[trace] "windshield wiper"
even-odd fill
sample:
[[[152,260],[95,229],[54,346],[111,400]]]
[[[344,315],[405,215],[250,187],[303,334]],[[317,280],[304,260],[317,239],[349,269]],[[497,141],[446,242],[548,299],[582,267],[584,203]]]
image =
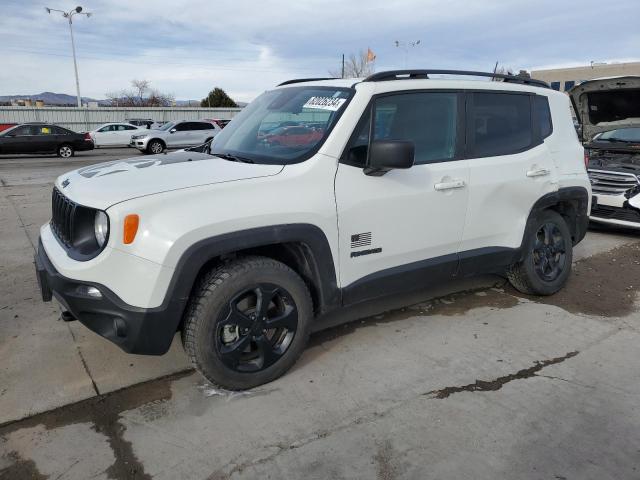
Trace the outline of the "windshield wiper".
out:
[[[621,139],[613,137],[609,137],[611,138],[599,139],[597,140],[602,141],[613,142],[622,143],[640,143],[631,140]]]
[[[210,153],[210,154],[226,160],[245,163],[255,163],[253,160],[246,158],[230,154],[224,153]]]

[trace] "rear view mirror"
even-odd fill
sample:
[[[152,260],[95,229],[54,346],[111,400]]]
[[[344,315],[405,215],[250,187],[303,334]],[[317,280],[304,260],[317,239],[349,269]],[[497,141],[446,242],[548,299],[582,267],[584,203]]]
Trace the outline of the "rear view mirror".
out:
[[[176,128],[172,128],[170,131],[170,133],[175,133],[177,131]]]
[[[370,147],[369,158],[369,164],[364,170],[365,175],[380,176],[393,169],[406,169],[412,167],[414,163],[415,149],[414,143],[410,141],[392,140],[388,141],[373,141]]]

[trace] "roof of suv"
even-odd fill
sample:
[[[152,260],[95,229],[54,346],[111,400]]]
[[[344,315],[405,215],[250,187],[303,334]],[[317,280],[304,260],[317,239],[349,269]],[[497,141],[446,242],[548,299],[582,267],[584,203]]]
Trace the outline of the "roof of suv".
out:
[[[383,84],[387,87],[383,90],[434,88],[493,89],[523,91],[527,91],[544,89],[548,91],[552,91],[547,83],[522,75],[506,75],[483,72],[477,72],[446,70],[397,70],[376,73],[366,78],[352,78],[348,79],[332,78],[319,78],[290,80],[282,83],[277,87],[298,86],[326,86],[344,88],[360,88],[367,84],[372,85]],[[476,78],[490,78],[498,81],[479,80]],[[399,88],[387,88],[391,85]]]

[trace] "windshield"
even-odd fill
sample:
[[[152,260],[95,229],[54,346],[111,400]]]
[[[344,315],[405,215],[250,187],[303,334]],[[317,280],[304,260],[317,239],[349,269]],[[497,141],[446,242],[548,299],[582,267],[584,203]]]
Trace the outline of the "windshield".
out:
[[[176,122],[169,122],[165,124],[158,128],[158,130],[161,130],[166,131],[174,127],[175,123]]]
[[[240,112],[214,139],[210,149],[212,154],[231,156],[257,163],[274,164],[288,164],[300,162],[314,153],[320,146],[346,106],[353,93],[352,89],[328,87],[308,87],[292,87],[265,92]]]
[[[598,135],[593,139],[596,141],[607,141],[612,142],[635,143],[640,143],[640,127],[633,127],[629,128],[625,128],[612,130],[604,132]]]

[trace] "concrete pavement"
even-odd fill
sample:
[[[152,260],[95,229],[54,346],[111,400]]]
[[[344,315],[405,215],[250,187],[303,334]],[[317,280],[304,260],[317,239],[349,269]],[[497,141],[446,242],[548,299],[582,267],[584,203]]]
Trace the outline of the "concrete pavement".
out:
[[[133,149],[103,149],[80,153],[70,161],[52,157],[0,157],[0,229],[2,236],[0,257],[0,424],[134,384],[174,372],[190,368],[178,342],[165,357],[125,356],[118,348],[102,340],[82,326],[74,323],[66,324],[60,320],[60,307],[54,302],[45,304],[40,299],[33,268],[33,258],[40,227],[50,218],[51,184],[55,177],[71,169],[97,162],[141,154]],[[43,171],[49,176],[42,178]],[[37,183],[44,179],[47,183]]]

